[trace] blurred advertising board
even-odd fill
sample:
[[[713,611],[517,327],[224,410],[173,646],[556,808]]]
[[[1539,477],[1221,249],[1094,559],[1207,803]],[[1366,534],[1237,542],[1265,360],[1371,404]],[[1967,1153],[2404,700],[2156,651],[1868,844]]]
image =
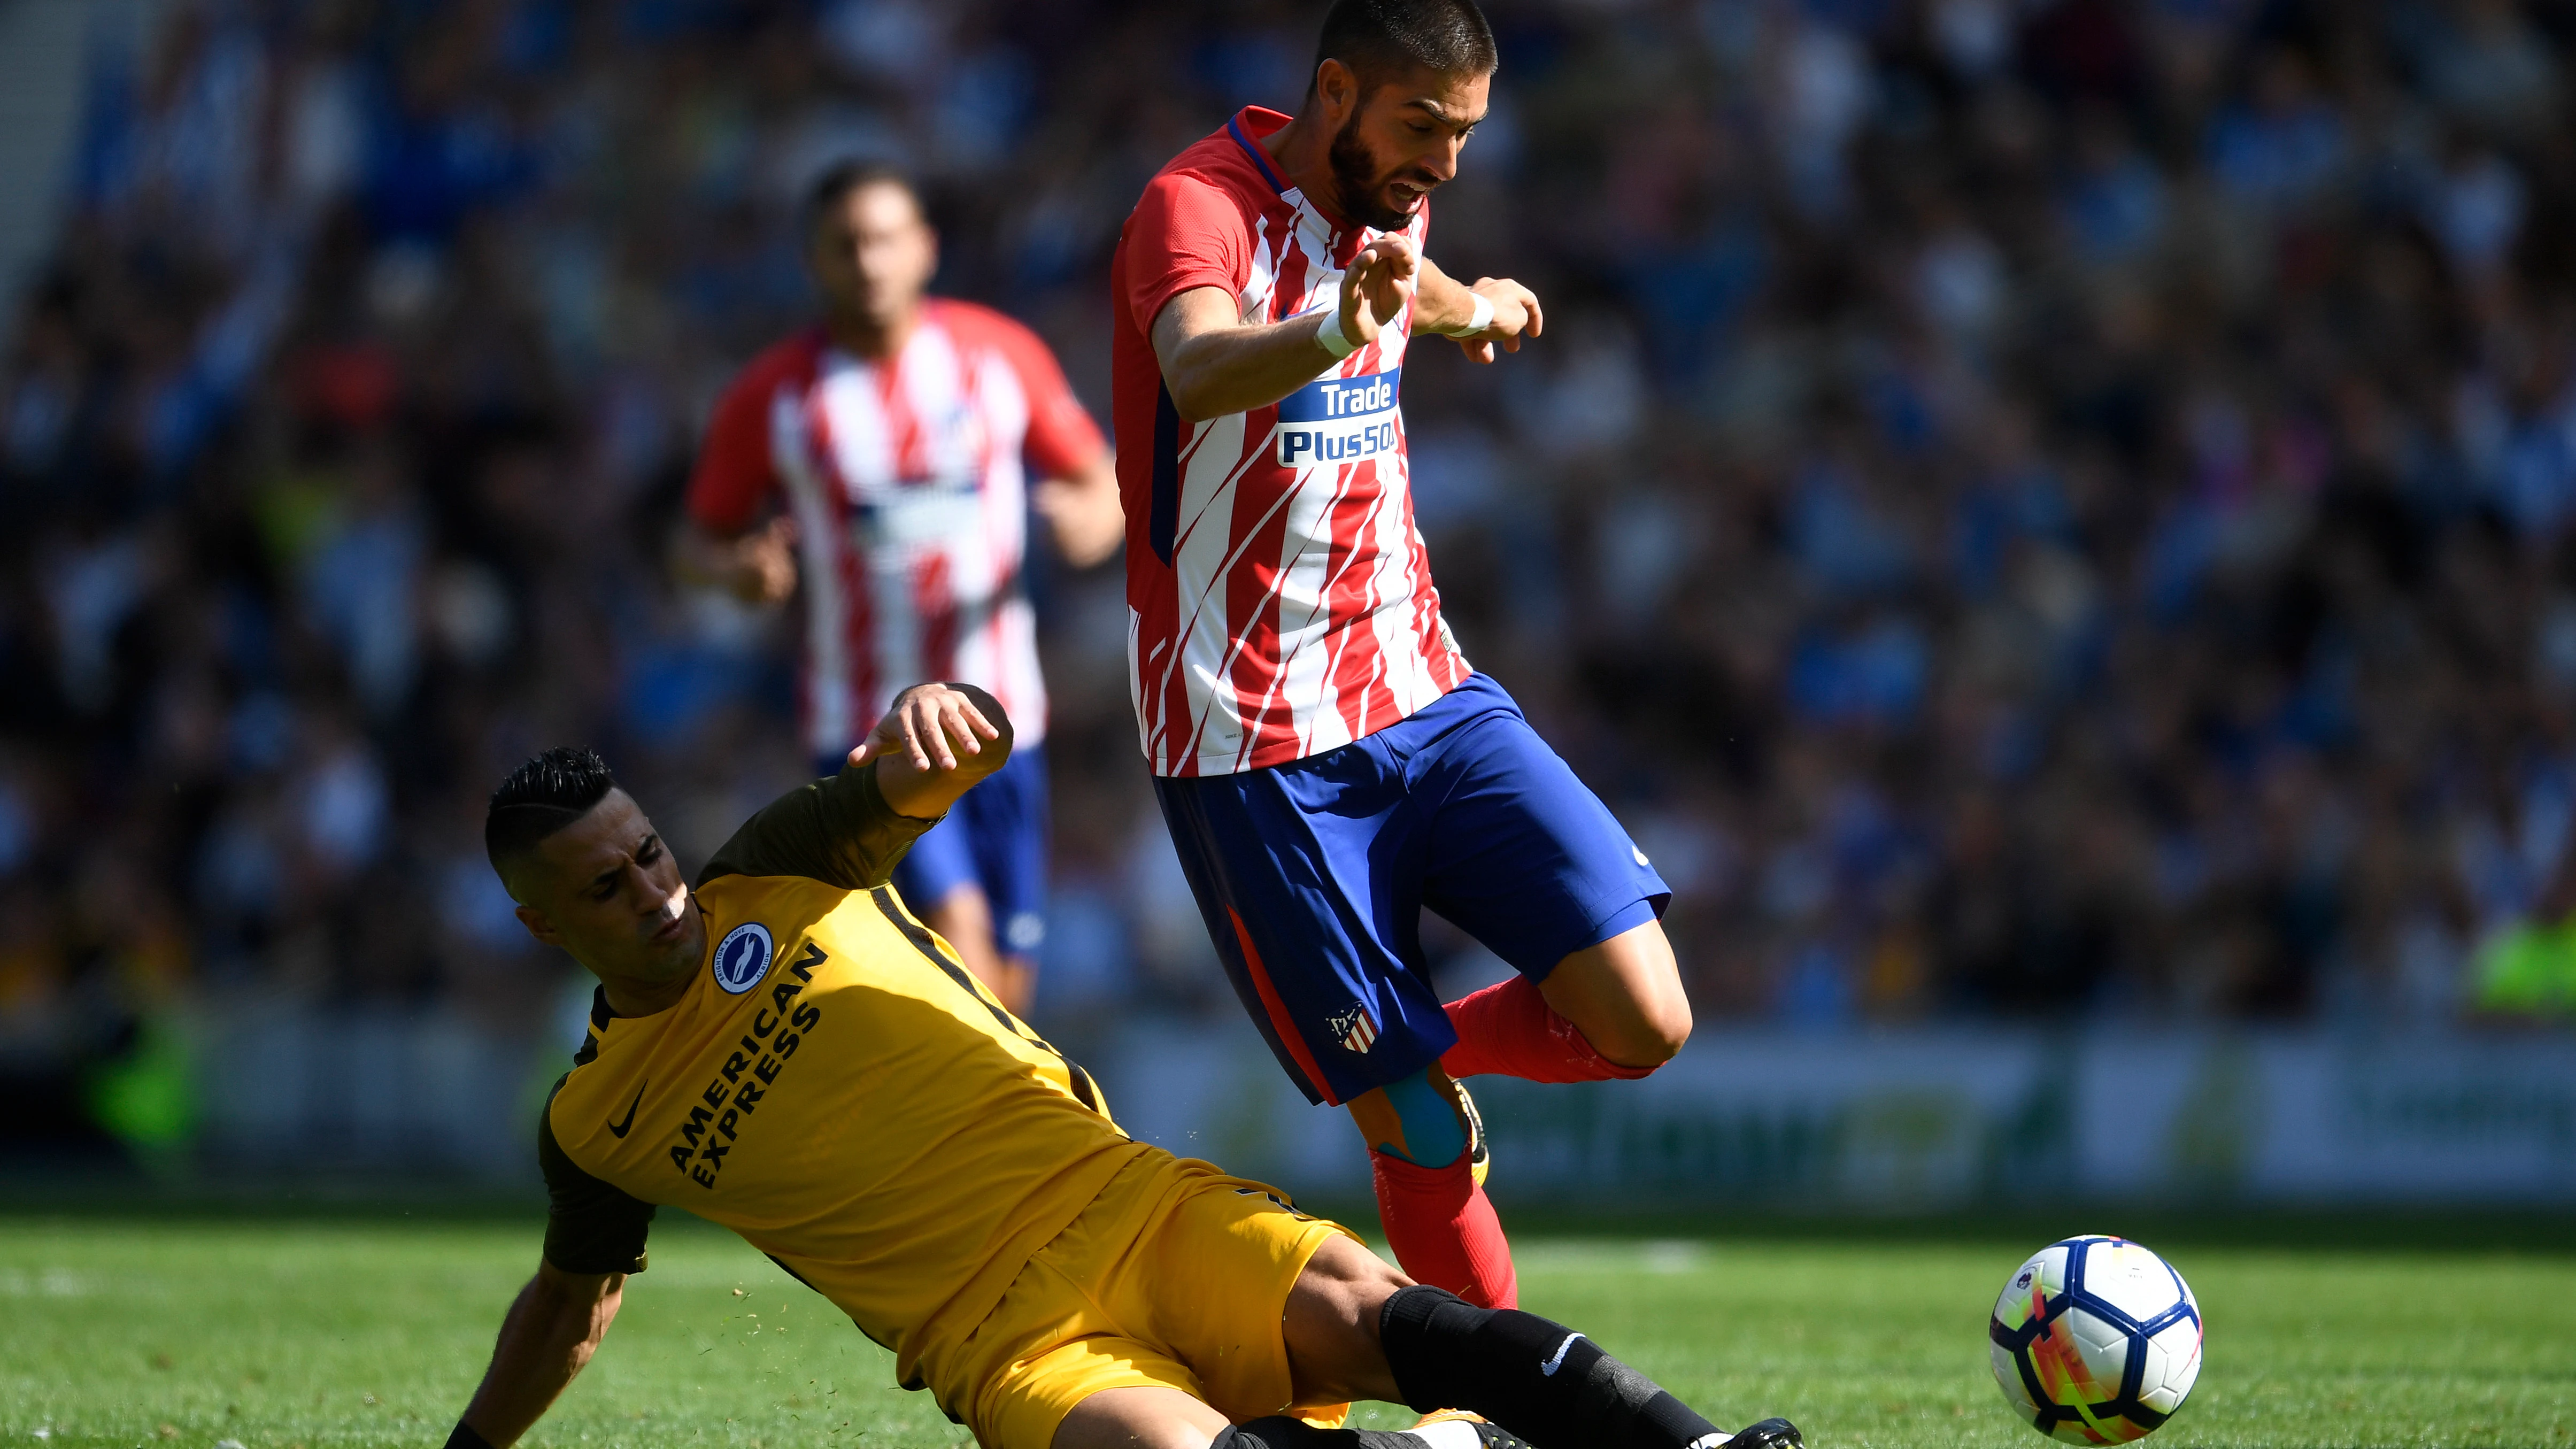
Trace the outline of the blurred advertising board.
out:
[[[2576,1203],[2576,1040],[2562,1035],[2343,1036],[2320,1031],[2241,1033],[1924,1029],[1806,1033],[1703,1027],[1678,1059],[1642,1082],[1547,1087],[1491,1077],[1473,1081],[1511,1197],[1649,1205],[1724,1202],[1930,1210],[2003,1199]],[[197,1027],[204,1158],[319,1171],[430,1171],[506,1184],[532,1178],[533,1113],[569,1056],[558,1042],[499,1037],[453,1016],[336,1016],[274,1008],[202,1018]],[[1368,1192],[1366,1160],[1347,1113],[1307,1105],[1242,1018],[1132,1021],[1092,1041],[1062,1040],[1105,1085],[1113,1112],[1133,1135],[1308,1195],[1350,1198]]]
[[[2032,1197],[2279,1201],[2576,1202],[2576,1043],[2563,1036],[2344,1038],[2321,1033],[2238,1034],[1919,1030],[1819,1035],[1703,1029],[1676,1061],[1643,1082],[1550,1087],[1485,1077],[1472,1084],[1514,1194],[1643,1202],[1776,1201],[1913,1209]],[[1310,1108],[1270,1064],[1266,1051],[1200,1035],[1141,1030],[1126,1035],[1102,1072],[1122,1121],[1136,1135],[1310,1192],[1365,1193],[1367,1168],[1345,1113]]]

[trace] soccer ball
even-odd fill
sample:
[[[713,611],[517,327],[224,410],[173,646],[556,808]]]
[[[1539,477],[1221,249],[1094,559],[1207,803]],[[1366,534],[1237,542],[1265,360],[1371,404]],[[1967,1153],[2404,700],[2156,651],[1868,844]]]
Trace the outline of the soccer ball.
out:
[[[2163,1424],[2187,1398],[2200,1371],[2203,1327],[2196,1301],[2181,1276],[2154,1252],[2116,1236],[2081,1236],[2054,1243],[2027,1260],[2005,1285],[1989,1324],[1993,1372],[2008,1404],[2037,1430],[2069,1443],[2097,1445],[2137,1440]]]

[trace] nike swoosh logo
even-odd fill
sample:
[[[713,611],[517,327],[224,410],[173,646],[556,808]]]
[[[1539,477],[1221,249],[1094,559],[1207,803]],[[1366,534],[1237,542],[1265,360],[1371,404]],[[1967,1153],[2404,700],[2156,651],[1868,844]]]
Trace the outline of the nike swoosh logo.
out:
[[[628,1135],[636,1113],[644,1087],[639,1085],[636,1097],[624,1119],[620,1122],[609,1124],[608,1129],[613,1136],[621,1139]]]
[[[1552,1377],[1561,1367],[1573,1343],[1583,1338],[1583,1334],[1577,1332],[1568,1334],[1558,1347],[1553,1356],[1541,1365],[1543,1376]]]

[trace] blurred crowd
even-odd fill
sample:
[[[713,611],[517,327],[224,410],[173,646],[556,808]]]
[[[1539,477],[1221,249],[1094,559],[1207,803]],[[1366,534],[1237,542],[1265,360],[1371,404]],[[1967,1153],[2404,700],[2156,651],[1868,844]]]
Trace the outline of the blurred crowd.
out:
[[[2004,1016],[2321,1019],[2410,1028],[2477,1015],[2480,947],[2576,897],[2576,421],[2576,5],[2482,0],[1492,0],[1504,63],[1458,180],[1433,198],[1432,251],[1452,273],[1518,276],[1547,302],[1546,336],[1491,370],[1434,358],[1407,371],[1418,511],[1457,636],[1624,817],[1678,892],[1669,921],[1702,1015],[1795,1023]],[[761,614],[674,585],[667,555],[700,420],[731,371],[810,309],[790,219],[803,182],[840,156],[893,158],[922,176],[946,247],[939,290],[996,303],[1037,327],[1105,418],[1109,248],[1144,179],[1244,102],[1295,107],[1322,6],[1261,0],[171,0],[143,54],[99,51],[58,240],[0,348],[0,1054],[75,1057],[185,994],[258,992],[523,1025],[551,1014],[568,968],[529,947],[479,852],[483,797],[509,765],[548,743],[598,744],[693,862],[803,768],[792,730],[792,612]],[[1038,1012],[1056,1021],[1234,1009],[1151,803],[1124,686],[1122,585],[1115,566],[1037,577],[1051,675],[1059,881]],[[1436,925],[1426,939],[1461,988],[1496,965]]]

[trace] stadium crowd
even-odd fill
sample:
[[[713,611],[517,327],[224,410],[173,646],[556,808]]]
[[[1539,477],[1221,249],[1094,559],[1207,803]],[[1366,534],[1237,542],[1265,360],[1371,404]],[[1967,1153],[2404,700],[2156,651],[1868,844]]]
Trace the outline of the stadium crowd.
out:
[[[1671,925],[1702,1014],[1799,1022],[2046,1013],[2433,1024],[2479,1013],[2479,945],[2576,904],[2576,698],[2576,6],[2487,0],[1493,0],[1504,64],[1459,180],[1434,197],[1433,253],[1456,275],[1516,275],[1548,301],[1546,337],[1490,372],[1434,357],[1407,380],[1419,515],[1459,638],[1626,819],[1678,892]],[[730,370],[809,309],[790,218],[800,185],[841,155],[893,157],[924,177],[946,245],[940,289],[996,303],[1037,326],[1105,417],[1108,253],[1145,177],[1245,101],[1290,106],[1304,83],[1311,5],[1053,0],[173,0],[147,54],[101,53],[57,247],[13,307],[0,373],[0,1052],[23,1064],[109,1050],[112,1024],[188,990],[454,1008],[507,1028],[547,1016],[562,983],[524,938],[479,852],[484,792],[535,747],[590,740],[655,801],[686,860],[799,773],[788,646],[798,621],[676,588],[667,555],[699,423]],[[1059,878],[1040,1017],[1232,1008],[1150,800],[1125,690],[1123,595],[1116,566],[1038,578],[1052,682]],[[1460,986],[1488,968],[1434,932]]]

